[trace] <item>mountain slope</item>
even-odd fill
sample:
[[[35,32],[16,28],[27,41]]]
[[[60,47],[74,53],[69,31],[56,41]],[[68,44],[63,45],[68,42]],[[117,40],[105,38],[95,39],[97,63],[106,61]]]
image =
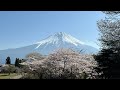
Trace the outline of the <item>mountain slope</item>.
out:
[[[60,33],[57,33],[53,35],[52,35],[45,39],[32,45],[27,46],[19,48],[14,49],[0,50],[0,58],[3,60],[0,62],[5,63],[5,60],[7,56],[10,56],[12,60],[12,64],[13,62],[14,64],[15,58],[25,58],[26,55],[32,52],[39,52],[39,53],[47,55],[48,54],[59,48],[71,48],[75,50],[79,50],[77,51],[83,50],[82,53],[86,53],[88,54],[92,53],[96,53],[98,50],[95,48],[91,46],[89,46],[79,40],[68,34],[62,32],[58,32]]]

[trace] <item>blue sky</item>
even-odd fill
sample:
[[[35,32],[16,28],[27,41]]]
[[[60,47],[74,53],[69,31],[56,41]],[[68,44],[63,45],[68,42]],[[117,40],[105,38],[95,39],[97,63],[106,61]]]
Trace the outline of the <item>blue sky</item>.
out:
[[[94,43],[97,43],[98,35],[98,29],[96,24],[97,20],[104,18],[104,14],[102,12],[98,11],[0,11],[0,50],[11,48],[15,48],[25,46],[30,45],[39,41],[47,37],[52,34],[56,33],[57,32],[65,32],[72,35],[73,36],[82,41],[97,48],[99,47]]]

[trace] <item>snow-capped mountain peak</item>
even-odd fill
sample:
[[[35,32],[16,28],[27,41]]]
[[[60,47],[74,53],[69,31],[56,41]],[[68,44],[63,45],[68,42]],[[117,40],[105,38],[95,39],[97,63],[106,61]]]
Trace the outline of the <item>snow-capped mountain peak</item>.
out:
[[[38,45],[35,49],[39,48],[41,45],[54,44],[58,45],[59,47],[62,43],[66,42],[72,44],[76,46],[79,44],[84,44],[84,42],[82,42],[79,40],[70,35],[63,32],[57,32],[59,33],[54,33],[56,34],[52,35],[45,39],[39,42],[37,42]]]
[[[16,58],[25,58],[26,55],[33,52],[37,52],[42,54],[44,55],[48,55],[53,52],[53,51],[58,49],[61,48],[70,48],[77,51],[81,51],[82,50],[81,54],[82,53],[87,54],[97,53],[98,51],[97,49],[91,46],[85,44],[79,40],[70,35],[63,32],[58,32],[60,33],[54,33],[56,34],[52,35],[45,39],[37,43],[35,43],[31,45],[26,46],[18,48],[4,50],[0,50],[1,59],[2,61],[0,62],[4,63],[4,59],[5,60],[7,56],[10,56],[12,63],[14,63]]]

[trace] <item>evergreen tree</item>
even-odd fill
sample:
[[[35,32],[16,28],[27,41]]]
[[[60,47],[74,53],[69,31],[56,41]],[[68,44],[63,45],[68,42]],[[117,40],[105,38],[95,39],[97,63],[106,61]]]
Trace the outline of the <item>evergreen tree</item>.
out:
[[[18,67],[20,67],[20,63],[19,65],[20,61],[19,58],[16,58],[15,62],[15,66]]]
[[[101,45],[101,50],[97,56],[95,56],[96,61],[97,59],[98,64],[98,68],[96,68],[97,71],[102,73],[101,77],[104,78],[120,78],[120,59],[119,61],[120,55],[120,20],[117,15],[119,15],[120,13],[119,11],[104,11],[103,14],[104,12],[107,16],[106,18],[99,21],[98,21],[97,25],[98,23],[98,27],[100,32],[100,36],[101,36],[99,40],[100,41],[102,46]]]
[[[9,56],[8,56],[6,60],[6,64],[11,64],[11,60]]]

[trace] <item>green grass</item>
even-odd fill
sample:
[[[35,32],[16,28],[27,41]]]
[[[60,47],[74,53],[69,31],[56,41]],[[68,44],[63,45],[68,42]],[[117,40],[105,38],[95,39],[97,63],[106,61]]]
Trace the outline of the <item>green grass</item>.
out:
[[[19,75],[15,73],[11,73],[10,76],[8,73],[4,74],[5,73],[0,73],[0,79],[9,79],[13,77]]]

